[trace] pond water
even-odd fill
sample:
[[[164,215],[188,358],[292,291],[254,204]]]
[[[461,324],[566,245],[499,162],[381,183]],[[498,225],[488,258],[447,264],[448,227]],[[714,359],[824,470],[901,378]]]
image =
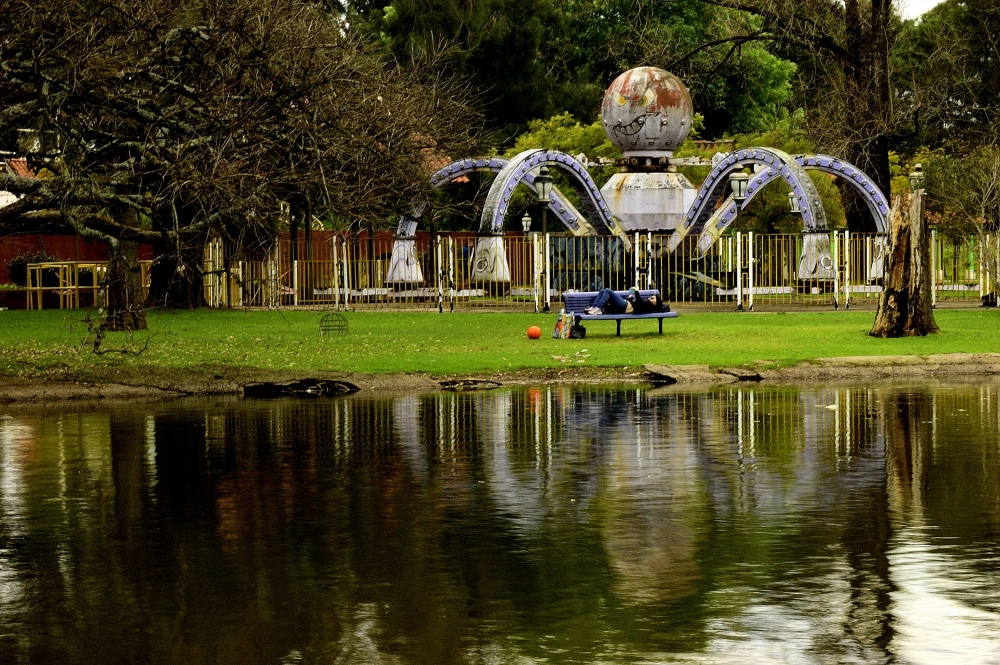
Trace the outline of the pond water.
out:
[[[703,392],[607,387],[563,387],[301,401],[187,400],[145,404],[0,407],[0,663],[518,663],[971,663],[1000,661],[1000,395],[997,385],[911,388],[726,388]]]

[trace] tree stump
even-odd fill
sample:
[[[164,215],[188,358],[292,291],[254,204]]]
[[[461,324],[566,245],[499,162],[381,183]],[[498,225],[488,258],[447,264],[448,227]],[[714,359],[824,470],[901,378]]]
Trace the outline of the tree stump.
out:
[[[933,315],[931,292],[933,287],[930,266],[929,232],[923,213],[923,190],[916,190],[911,196],[903,198],[902,205],[898,197],[890,216],[890,236],[883,282],[883,290],[880,295],[874,325],[869,335],[876,337],[891,338],[914,336],[925,336],[939,331]]]

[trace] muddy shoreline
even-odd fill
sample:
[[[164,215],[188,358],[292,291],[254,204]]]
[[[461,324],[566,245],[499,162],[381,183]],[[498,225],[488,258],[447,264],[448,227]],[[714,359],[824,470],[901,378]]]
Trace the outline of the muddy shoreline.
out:
[[[242,395],[245,385],[260,382],[284,382],[305,379],[318,379],[349,383],[363,393],[420,392],[485,389],[506,385],[594,384],[601,383],[697,386],[747,383],[775,385],[901,381],[918,382],[981,380],[1000,376],[1000,354],[952,354],[921,356],[891,356],[820,358],[788,367],[710,367],[706,365],[648,365],[629,367],[528,368],[514,371],[471,373],[467,375],[401,374],[364,374],[337,372],[276,371],[224,366],[206,366],[184,369],[149,367],[123,373],[119,371],[81,375],[68,370],[48,372],[43,376],[0,377],[0,403],[106,399],[166,399],[185,396],[210,395]]]

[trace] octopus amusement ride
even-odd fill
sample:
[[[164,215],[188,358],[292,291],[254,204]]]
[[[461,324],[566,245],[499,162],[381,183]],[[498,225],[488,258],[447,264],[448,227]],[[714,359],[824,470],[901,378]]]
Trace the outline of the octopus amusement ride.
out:
[[[798,279],[827,280],[834,278],[827,218],[817,190],[806,171],[815,170],[839,177],[859,192],[867,205],[879,234],[886,234],[890,209],[886,196],[864,172],[839,158],[821,154],[790,155],[774,148],[753,147],[715,156],[711,170],[701,187],[696,189],[676,167],[685,161],[673,158],[673,151],[687,139],[693,119],[693,105],[689,92],[679,78],[661,68],[638,67],[620,74],[606,91],[602,104],[602,123],[608,138],[623,154],[618,172],[599,190],[581,160],[557,150],[535,149],[524,151],[514,157],[466,158],[451,163],[434,173],[430,182],[437,189],[478,170],[496,172],[483,208],[471,273],[476,282],[510,282],[510,273],[503,241],[503,226],[515,189],[522,184],[533,188],[538,177],[549,181],[549,168],[561,173],[578,196],[583,213],[557,188],[552,186],[547,209],[575,236],[618,236],[628,251],[631,238],[636,232],[670,234],[661,250],[674,253],[683,246],[701,254],[707,252],[747,204],[769,184],[781,178],[789,188],[793,213],[801,214],[803,234],[798,269]],[[415,253],[415,232],[425,205],[399,222],[387,281],[392,282],[420,283],[424,280]],[[697,237],[697,243],[684,243],[685,238]]]

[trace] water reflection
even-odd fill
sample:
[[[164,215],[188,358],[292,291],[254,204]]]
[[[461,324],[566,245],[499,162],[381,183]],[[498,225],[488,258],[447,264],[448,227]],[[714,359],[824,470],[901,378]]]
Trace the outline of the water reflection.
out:
[[[371,663],[682,662],[995,662],[1000,649],[1000,397],[995,386],[920,389],[754,388],[699,392],[602,388],[553,388],[303,402],[192,401],[55,411],[19,409],[0,416],[0,662]]]

